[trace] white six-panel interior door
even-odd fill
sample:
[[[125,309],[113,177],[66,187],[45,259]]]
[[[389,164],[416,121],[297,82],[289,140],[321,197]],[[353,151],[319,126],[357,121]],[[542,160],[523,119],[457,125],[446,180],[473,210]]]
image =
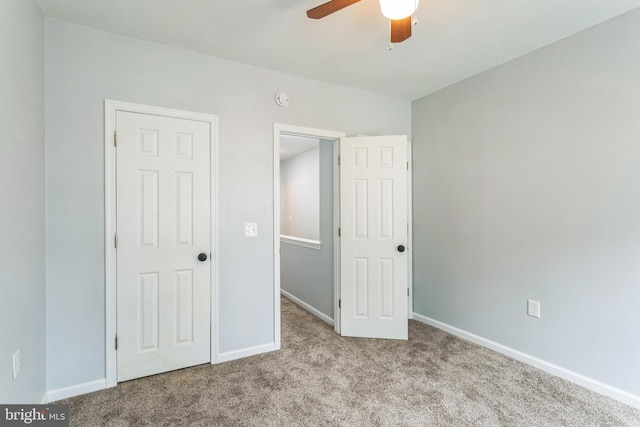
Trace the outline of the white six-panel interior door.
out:
[[[408,172],[406,136],[378,136],[374,137],[349,137],[340,139],[340,191],[341,265],[340,270],[341,334],[346,336],[399,339],[408,339],[408,219],[407,186]]]
[[[211,271],[211,199],[210,126],[208,122],[121,111],[117,111],[116,185],[117,261],[116,285],[117,349],[117,380],[122,381],[209,362],[211,355],[210,313]]]

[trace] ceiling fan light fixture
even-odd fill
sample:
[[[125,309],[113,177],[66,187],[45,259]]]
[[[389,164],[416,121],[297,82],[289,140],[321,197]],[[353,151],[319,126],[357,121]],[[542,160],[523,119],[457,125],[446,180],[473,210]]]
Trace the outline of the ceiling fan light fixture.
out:
[[[397,20],[406,18],[412,15],[416,10],[419,4],[419,0],[379,0],[381,11],[383,15],[389,19],[393,20]]]

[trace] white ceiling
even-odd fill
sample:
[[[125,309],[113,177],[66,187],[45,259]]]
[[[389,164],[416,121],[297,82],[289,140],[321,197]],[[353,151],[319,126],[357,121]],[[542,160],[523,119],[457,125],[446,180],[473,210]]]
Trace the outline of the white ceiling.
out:
[[[413,29],[413,37],[388,51],[388,21],[380,13],[377,0],[364,0],[321,20],[308,19],[304,11],[321,4],[324,0],[37,0],[46,16],[110,32],[147,40],[317,80],[339,84],[413,100],[477,73],[551,43],[640,6],[640,0],[422,0],[415,16],[419,22]]]
[[[320,140],[316,138],[288,135],[284,134],[280,136],[279,145],[279,157],[281,162],[289,159],[306,152],[319,147]]]

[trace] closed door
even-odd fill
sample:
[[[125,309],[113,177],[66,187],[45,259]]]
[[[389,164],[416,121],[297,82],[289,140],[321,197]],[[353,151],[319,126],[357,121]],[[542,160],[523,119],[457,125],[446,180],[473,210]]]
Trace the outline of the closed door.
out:
[[[210,130],[208,123],[198,121],[118,111],[116,117],[117,147],[117,275],[117,379],[122,381],[210,362],[210,310],[211,272],[210,268],[211,238],[211,193]]]
[[[407,185],[408,173],[406,136],[364,137],[342,138],[340,142],[341,270],[341,334],[346,336],[380,338],[407,339],[408,335],[408,216]]]

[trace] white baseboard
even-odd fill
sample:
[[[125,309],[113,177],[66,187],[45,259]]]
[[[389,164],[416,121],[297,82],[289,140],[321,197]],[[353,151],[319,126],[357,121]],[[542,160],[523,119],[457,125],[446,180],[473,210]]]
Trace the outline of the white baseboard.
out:
[[[107,382],[105,378],[98,380],[49,391],[45,397],[46,401],[45,403],[48,403],[84,394],[105,389],[107,388]]]
[[[247,357],[269,352],[279,350],[281,345],[274,343],[270,343],[268,344],[262,345],[228,352],[220,353],[212,360],[212,364],[215,364],[234,360]]]
[[[640,397],[577,373],[503,345],[449,325],[414,312],[413,317],[415,320],[442,330],[463,339],[495,351],[559,377],[595,392],[609,397],[636,408],[640,410]]]
[[[296,304],[325,322],[334,327],[334,320],[328,316],[301,300],[286,291],[281,289],[281,294]]]

